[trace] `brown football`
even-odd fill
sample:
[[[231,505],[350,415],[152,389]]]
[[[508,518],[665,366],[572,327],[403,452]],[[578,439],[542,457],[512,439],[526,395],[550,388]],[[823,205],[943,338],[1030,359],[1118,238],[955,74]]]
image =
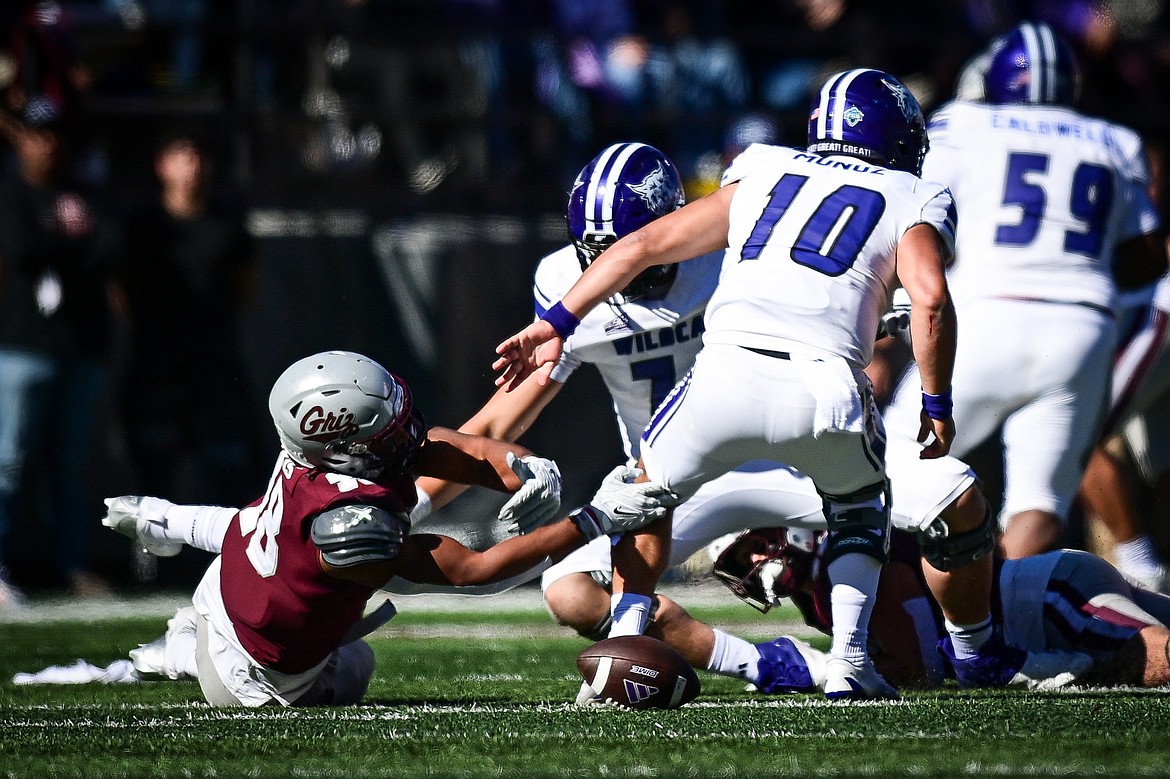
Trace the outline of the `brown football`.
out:
[[[693,700],[700,694],[700,682],[693,668],[677,651],[662,641],[644,635],[635,635],[602,640],[587,648],[578,655],[577,666],[586,683],[603,699],[631,709],[676,708]]]

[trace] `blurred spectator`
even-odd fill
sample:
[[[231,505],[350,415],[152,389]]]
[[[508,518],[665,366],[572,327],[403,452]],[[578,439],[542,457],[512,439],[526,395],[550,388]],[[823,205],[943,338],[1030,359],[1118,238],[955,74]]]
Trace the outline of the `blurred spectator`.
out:
[[[89,69],[82,62],[79,43],[65,10],[59,2],[51,1],[24,3],[28,7],[18,18],[11,32],[9,44],[14,68],[12,80],[5,93],[6,108],[19,114],[30,99],[39,96],[52,101],[64,118],[73,118],[79,108],[82,97],[92,79]]]
[[[483,124],[487,95],[493,74],[476,66],[498,67],[485,47],[463,49],[464,33],[451,25],[446,15],[451,4],[429,0],[328,0],[320,10],[321,31],[327,36],[321,52],[325,74],[310,74],[310,111],[327,122],[329,164],[338,167],[346,163],[363,163],[382,154],[415,193],[433,192],[459,168],[465,181],[482,184],[487,166]],[[344,126],[352,116],[373,121],[355,134]]]
[[[169,36],[169,67],[170,85],[175,92],[190,92],[198,87],[202,76],[206,49],[207,23],[210,15],[209,0],[104,0],[109,9],[117,14],[125,25],[132,29],[144,28],[154,33]]]
[[[109,325],[105,280],[107,264],[93,196],[69,178],[69,136],[57,103],[42,97],[32,97],[8,134],[16,154],[16,167],[0,183],[0,541],[20,516],[39,525],[38,538],[51,538],[38,564],[79,595],[102,594],[109,587],[89,570],[90,540],[99,515],[89,498],[88,481],[91,447],[99,403],[105,391]],[[19,595],[0,577],[0,606],[19,600]],[[0,545],[0,560],[8,550]]]
[[[114,267],[115,301],[129,323],[129,351],[117,391],[118,403],[132,459],[145,494],[196,497],[217,505],[238,506],[248,501],[266,475],[267,465],[261,458],[254,403],[241,354],[240,317],[252,300],[258,275],[253,243],[238,209],[212,189],[213,171],[208,151],[192,133],[178,132],[164,138],[153,157],[153,170],[159,185],[157,193],[132,208],[123,222],[122,251]]]
[[[780,145],[781,141],[777,123],[770,115],[762,112],[752,112],[737,118],[728,125],[724,132],[722,150],[709,152],[701,156],[696,164],[694,174],[685,181],[687,201],[697,199],[718,189],[720,185],[722,174],[731,161],[752,144]]]

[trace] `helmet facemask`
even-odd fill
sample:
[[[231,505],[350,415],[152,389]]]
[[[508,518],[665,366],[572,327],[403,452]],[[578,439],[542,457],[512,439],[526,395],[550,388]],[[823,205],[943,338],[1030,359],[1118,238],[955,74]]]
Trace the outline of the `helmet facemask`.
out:
[[[720,553],[714,564],[714,574],[739,598],[763,613],[767,612],[786,598],[803,589],[813,576],[814,554],[791,544],[785,528],[765,528],[745,531]]]
[[[670,284],[677,274],[678,268],[676,264],[655,265],[643,271],[618,293],[618,303],[626,303],[653,296],[660,297],[658,290]],[[603,251],[617,241],[617,237],[611,234],[587,234],[584,238],[572,240],[583,272]]]

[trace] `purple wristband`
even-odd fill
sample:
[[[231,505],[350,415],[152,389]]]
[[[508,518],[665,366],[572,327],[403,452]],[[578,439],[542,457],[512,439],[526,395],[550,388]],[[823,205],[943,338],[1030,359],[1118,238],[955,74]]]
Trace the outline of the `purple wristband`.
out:
[[[922,393],[922,406],[928,417],[938,420],[948,419],[952,416],[953,408],[953,404],[952,391],[949,389],[944,392],[939,394]]]
[[[580,323],[579,319],[565,308],[562,302],[558,301],[539,318],[550,324],[559,337],[563,340],[568,338],[576,329]]]

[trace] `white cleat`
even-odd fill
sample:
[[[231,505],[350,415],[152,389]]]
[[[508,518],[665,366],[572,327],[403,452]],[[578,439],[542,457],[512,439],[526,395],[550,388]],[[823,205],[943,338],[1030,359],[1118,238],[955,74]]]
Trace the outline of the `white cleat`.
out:
[[[107,514],[102,519],[102,524],[140,544],[148,552],[158,557],[173,557],[179,554],[185,544],[181,542],[152,537],[150,530],[151,524],[165,523],[165,519],[153,520],[142,515],[140,510],[141,496],[121,496],[103,500],[107,507]]]
[[[825,696],[831,700],[845,700],[900,699],[900,693],[885,681],[868,660],[859,668],[844,658],[830,658],[826,664],[824,688]]]

